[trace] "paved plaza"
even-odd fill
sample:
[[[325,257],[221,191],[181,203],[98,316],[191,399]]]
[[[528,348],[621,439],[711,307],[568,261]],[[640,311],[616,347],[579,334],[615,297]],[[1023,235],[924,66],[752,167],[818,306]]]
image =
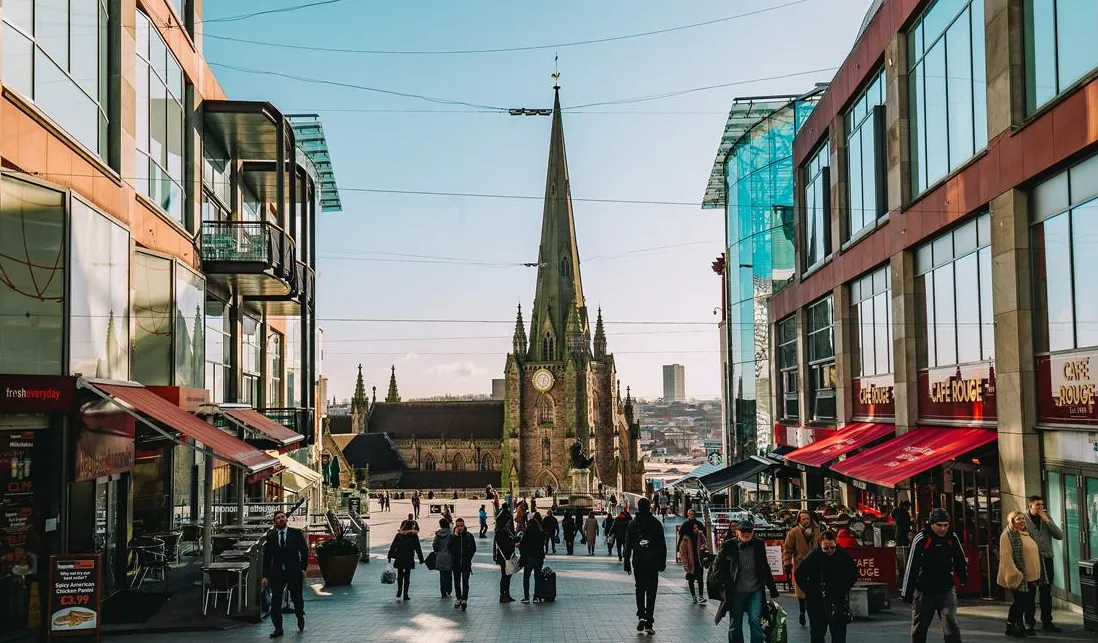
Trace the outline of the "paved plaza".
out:
[[[379,513],[375,509],[370,520],[372,563],[360,565],[352,586],[327,590],[317,584],[306,590],[307,631],[299,635],[290,616],[285,641],[374,641],[438,643],[473,641],[512,643],[523,641],[584,642],[606,643],[650,639],[637,632],[632,578],[624,573],[616,557],[607,557],[604,544],[592,558],[577,546],[578,556],[563,556],[563,544],[545,560],[558,574],[558,599],[552,604],[498,604],[498,568],[490,562],[491,536],[478,540],[467,613],[453,609],[453,600],[439,598],[438,575],[419,566],[413,574],[409,602],[396,600],[394,586],[379,583],[387,548],[398,524],[410,510],[409,502],[393,501],[393,512]],[[718,604],[692,605],[681,569],[671,562],[661,580],[654,639],[697,642],[727,641],[727,619],[718,626],[712,622]],[[129,635],[122,640],[138,643],[209,643],[268,640],[270,621],[219,632],[189,632]],[[1001,641],[1006,604],[994,602],[968,601],[961,611],[960,620],[965,641]],[[849,643],[907,640],[908,605],[896,601],[892,610],[850,626]],[[1038,636],[1038,641],[1095,641],[1095,634],[1082,631],[1080,617],[1062,612],[1056,616],[1067,631],[1062,635]],[[780,601],[792,615],[789,643],[808,643],[808,631],[795,623],[796,600],[784,594]],[[478,501],[459,501],[457,515],[464,517],[476,535]],[[430,518],[425,500],[420,521],[425,538],[437,527],[437,518]],[[513,578],[512,593],[521,599],[521,574]],[[666,528],[669,544],[674,534],[674,520],[668,519]],[[933,630],[929,642],[940,641],[942,636]]]

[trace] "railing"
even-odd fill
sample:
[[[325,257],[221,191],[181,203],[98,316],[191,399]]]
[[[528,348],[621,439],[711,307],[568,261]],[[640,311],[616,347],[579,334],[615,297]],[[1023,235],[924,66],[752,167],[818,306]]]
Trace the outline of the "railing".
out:
[[[313,301],[315,285],[315,277],[314,270],[309,266],[303,262],[298,261],[297,264],[297,291],[300,295],[302,302],[310,305]]]
[[[202,226],[201,245],[202,260],[207,263],[257,263],[274,269],[275,273],[291,282],[295,280],[294,242],[283,230],[268,222],[236,221],[205,221]]]
[[[311,444],[313,440],[314,428],[312,420],[312,409],[283,407],[256,409],[261,413],[273,420],[305,436],[307,444]]]

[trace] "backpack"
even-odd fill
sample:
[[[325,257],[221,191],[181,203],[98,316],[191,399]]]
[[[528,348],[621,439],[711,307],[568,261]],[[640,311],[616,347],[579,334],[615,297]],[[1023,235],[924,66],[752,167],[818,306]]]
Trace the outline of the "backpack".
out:
[[[643,528],[639,528],[637,541],[632,548],[633,556],[633,563],[636,566],[651,567],[656,567],[660,564],[658,548],[653,538],[647,534]]]

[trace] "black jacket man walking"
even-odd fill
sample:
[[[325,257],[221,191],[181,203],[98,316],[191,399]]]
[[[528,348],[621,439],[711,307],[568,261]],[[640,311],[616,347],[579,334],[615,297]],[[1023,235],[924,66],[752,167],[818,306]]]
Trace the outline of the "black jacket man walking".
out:
[[[653,634],[654,608],[660,573],[666,569],[667,550],[663,524],[650,512],[650,501],[646,498],[641,498],[637,504],[637,515],[629,524],[626,534],[624,552],[624,572],[634,574],[638,621],[637,630]]]

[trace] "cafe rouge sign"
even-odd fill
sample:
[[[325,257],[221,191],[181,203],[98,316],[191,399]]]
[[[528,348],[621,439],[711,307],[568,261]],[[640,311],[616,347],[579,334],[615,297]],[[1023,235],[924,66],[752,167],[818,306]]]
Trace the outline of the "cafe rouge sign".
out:
[[[872,377],[864,377],[853,380],[853,414],[855,418],[871,420],[882,419],[890,419],[895,417],[894,379],[891,375]]]
[[[948,367],[919,372],[919,417],[924,420],[952,420],[974,422],[993,422],[997,419],[995,373],[993,363],[974,364]]]
[[[1045,423],[1098,425],[1098,358],[1098,351],[1086,351],[1065,354],[1038,356],[1037,367],[1039,420]]]

